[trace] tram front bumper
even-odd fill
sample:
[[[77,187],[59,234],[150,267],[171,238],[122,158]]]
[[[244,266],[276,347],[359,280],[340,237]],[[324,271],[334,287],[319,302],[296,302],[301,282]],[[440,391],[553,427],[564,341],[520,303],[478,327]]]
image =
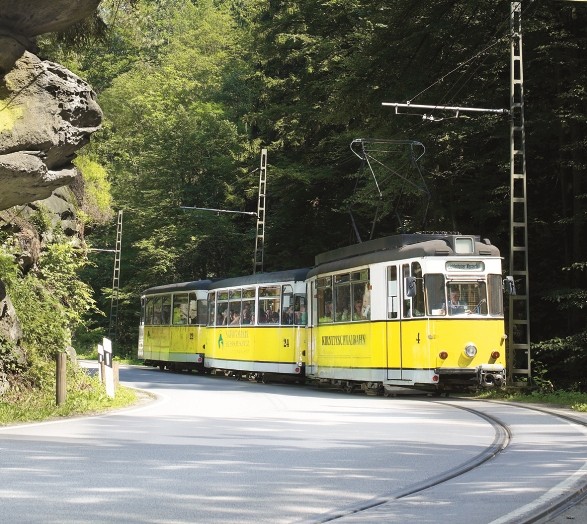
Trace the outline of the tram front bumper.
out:
[[[506,382],[506,371],[504,366],[496,364],[483,364],[474,368],[436,368],[435,373],[438,377],[438,384],[442,386],[452,385],[457,386],[491,388],[500,388],[505,386]]]

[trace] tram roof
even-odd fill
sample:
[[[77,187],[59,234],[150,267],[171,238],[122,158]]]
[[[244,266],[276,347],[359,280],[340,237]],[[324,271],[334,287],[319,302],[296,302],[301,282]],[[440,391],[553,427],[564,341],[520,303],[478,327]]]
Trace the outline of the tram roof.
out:
[[[500,257],[498,248],[490,244],[488,240],[481,241],[479,236],[437,233],[416,233],[414,234],[404,234],[385,237],[337,249],[320,254],[315,257],[315,267],[306,275],[309,277],[326,272],[341,270],[374,263],[430,256],[483,256]],[[469,238],[473,240],[474,251],[466,254],[457,252],[456,246],[456,239]]]
[[[198,290],[208,290],[210,286],[214,281],[209,279],[205,279],[203,280],[191,281],[179,283],[169,284],[151,287],[142,292],[143,295],[164,293],[168,293]]]
[[[301,269],[296,269],[273,272],[266,272],[237,277],[222,279],[215,282],[210,286],[210,289],[215,289],[271,283],[304,281],[309,270],[309,268],[305,268]]]

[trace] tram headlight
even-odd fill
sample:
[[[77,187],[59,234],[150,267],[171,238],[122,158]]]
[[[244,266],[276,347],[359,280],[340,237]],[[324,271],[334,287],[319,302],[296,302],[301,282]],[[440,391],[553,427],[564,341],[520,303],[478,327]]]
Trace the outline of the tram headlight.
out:
[[[471,342],[470,342],[468,343],[467,343],[464,349],[464,351],[465,355],[469,358],[473,358],[477,353],[477,348],[475,344]]]

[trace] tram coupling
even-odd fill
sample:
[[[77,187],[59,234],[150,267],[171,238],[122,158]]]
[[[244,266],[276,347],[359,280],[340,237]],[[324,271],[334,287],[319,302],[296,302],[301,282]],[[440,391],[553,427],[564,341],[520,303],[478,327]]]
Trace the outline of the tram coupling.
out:
[[[480,386],[484,388],[501,388],[505,386],[506,382],[506,370],[502,365],[492,364],[483,364],[477,368],[477,381]]]

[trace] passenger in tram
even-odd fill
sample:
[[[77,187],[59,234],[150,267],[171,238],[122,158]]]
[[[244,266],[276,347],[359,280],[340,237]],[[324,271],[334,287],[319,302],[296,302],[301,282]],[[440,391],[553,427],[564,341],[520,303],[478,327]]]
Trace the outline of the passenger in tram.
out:
[[[363,309],[363,303],[361,299],[357,299],[356,301],[355,299],[354,305],[353,320],[364,320],[367,318],[364,316]]]
[[[282,319],[283,324],[291,325],[294,324],[294,310],[293,306],[289,306],[288,308],[283,311],[283,321]]]
[[[247,324],[247,325],[252,323],[252,317],[249,305],[245,305],[242,312],[242,324]]]

